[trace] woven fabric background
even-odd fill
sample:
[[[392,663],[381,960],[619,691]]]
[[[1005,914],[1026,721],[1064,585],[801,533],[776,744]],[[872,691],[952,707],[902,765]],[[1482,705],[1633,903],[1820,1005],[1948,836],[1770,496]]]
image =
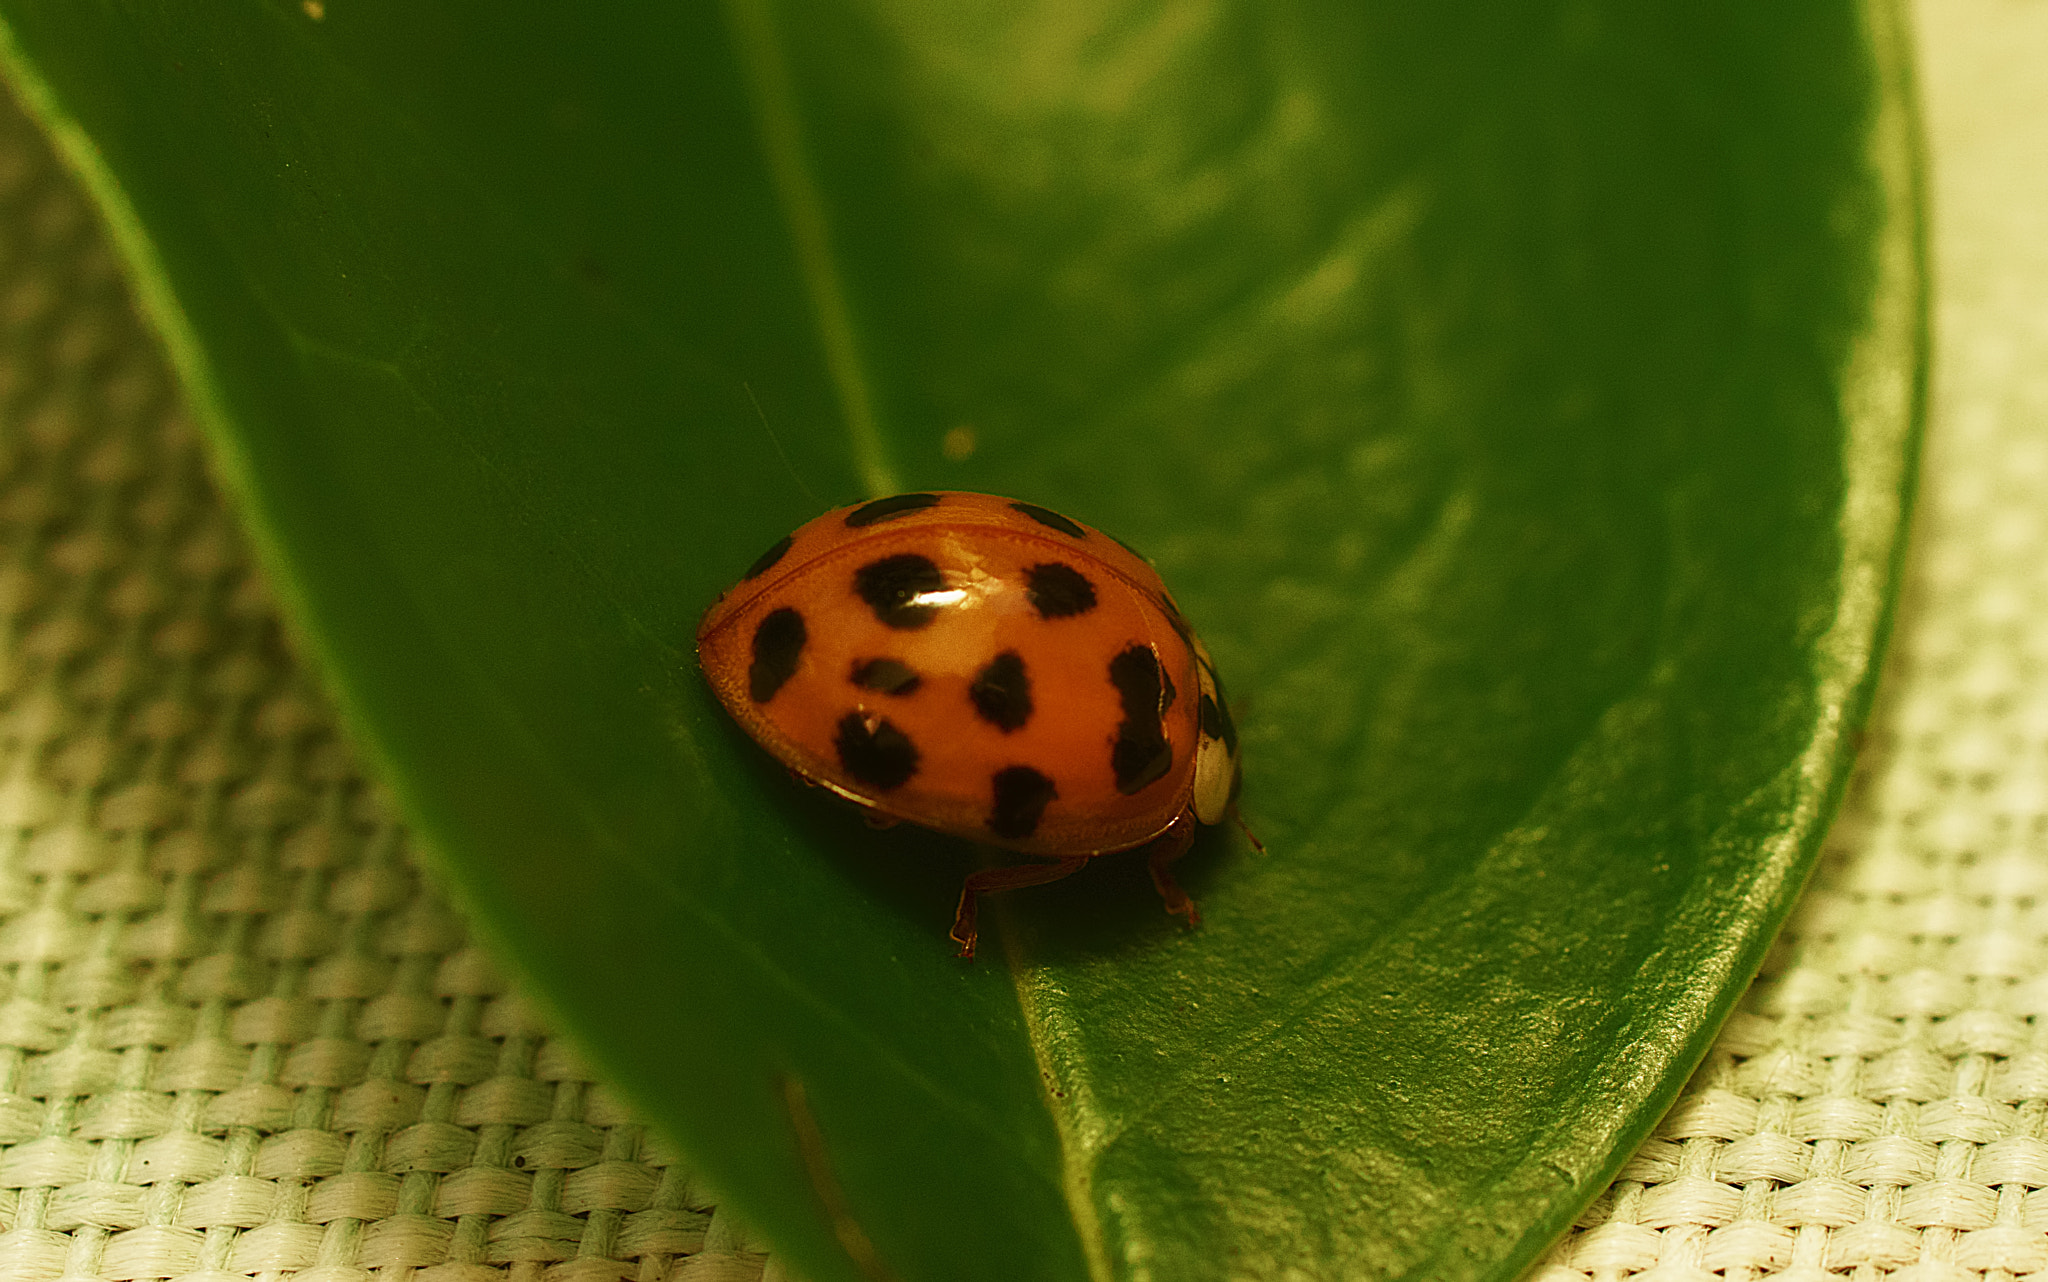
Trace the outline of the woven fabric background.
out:
[[[565,1047],[551,1041],[411,865],[405,831],[363,776],[319,695],[282,645],[275,613],[84,200],[13,105],[0,100],[0,1278],[477,1282],[499,1279],[741,1281],[782,1273]],[[2038,0],[1926,0],[1918,15],[1936,200],[1939,343],[1935,416],[1909,594],[1865,759],[1818,876],[1765,972],[1676,1110],[1530,1280],[2005,1279],[2048,1272],[2048,461],[2048,152],[2048,8]]]

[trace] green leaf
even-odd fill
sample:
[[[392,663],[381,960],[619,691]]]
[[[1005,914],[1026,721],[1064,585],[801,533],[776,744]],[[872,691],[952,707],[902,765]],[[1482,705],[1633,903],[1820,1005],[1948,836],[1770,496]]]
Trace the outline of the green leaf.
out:
[[[720,1191],[808,1278],[1512,1277],[1604,1183],[1699,1057],[1799,886],[1843,777],[1892,592],[1925,359],[1913,117],[1897,15],[1886,2],[1697,7],[1575,0],[1406,5],[1310,0],[1024,5],[738,1],[712,6],[0,0],[14,76],[97,192],[310,648],[488,934]],[[968,850],[915,832],[873,833],[790,781],[723,719],[693,668],[694,619],[763,546],[819,509],[899,485],[1009,492],[1105,527],[1152,553],[1243,700],[1246,814],[1272,853],[1212,832],[1186,866],[1206,921],[1190,933],[1165,918],[1131,858],[1007,900],[986,962],[956,964],[944,932]]]

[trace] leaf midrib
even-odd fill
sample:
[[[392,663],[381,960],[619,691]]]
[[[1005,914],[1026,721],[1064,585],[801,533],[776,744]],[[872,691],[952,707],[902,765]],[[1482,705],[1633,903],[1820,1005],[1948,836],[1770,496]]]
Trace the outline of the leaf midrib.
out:
[[[871,385],[857,339],[823,204],[805,153],[795,94],[767,0],[725,0],[726,13],[746,79],[759,139],[803,278],[813,318],[861,480],[870,498],[900,492],[903,487],[890,461],[873,408]],[[1067,1115],[1049,1095],[1055,1076],[1026,986],[1025,969],[1014,931],[1003,931],[1005,959],[1038,1073],[1043,1102],[1060,1148],[1060,1190],[1092,1282],[1114,1282],[1115,1275],[1087,1187],[1088,1150],[1073,1133]]]
[[[870,498],[898,493],[903,488],[890,460],[875,413],[871,383],[858,339],[822,198],[808,161],[796,96],[768,0],[726,0],[725,6],[763,152],[803,279],[817,335],[850,441],[855,467]]]

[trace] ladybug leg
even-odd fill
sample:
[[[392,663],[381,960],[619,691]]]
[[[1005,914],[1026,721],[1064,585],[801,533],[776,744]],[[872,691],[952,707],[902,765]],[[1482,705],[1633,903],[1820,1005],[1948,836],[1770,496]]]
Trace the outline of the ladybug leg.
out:
[[[1193,842],[1196,831],[1196,822],[1192,812],[1185,812],[1149,845],[1147,862],[1152,879],[1163,901],[1167,913],[1184,917],[1190,927],[1200,925],[1200,915],[1194,903],[1172,877],[1171,866],[1187,853]]]
[[[1231,817],[1254,850],[1259,854],[1264,855],[1268,853],[1267,849],[1251,830],[1233,803],[1231,810]]]
[[[978,894],[1045,884],[1068,876],[1079,870],[1087,861],[1087,856],[1059,860],[1050,864],[1026,864],[983,870],[971,874],[964,880],[955,922],[950,935],[960,946],[957,956],[970,960],[974,959],[977,936]]]

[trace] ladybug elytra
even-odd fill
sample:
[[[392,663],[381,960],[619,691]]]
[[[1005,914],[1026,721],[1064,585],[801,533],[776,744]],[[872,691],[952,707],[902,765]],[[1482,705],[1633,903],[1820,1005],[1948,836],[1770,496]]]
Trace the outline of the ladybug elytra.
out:
[[[1200,824],[1218,824],[1231,810],[1239,771],[1237,735],[1210,657],[1152,568],[1114,539],[1042,507],[978,493],[932,492],[897,495],[825,513],[775,544],[706,613],[696,634],[700,664],[715,695],[746,731],[800,777],[865,807],[877,822],[904,821],[1048,861],[977,871],[965,879],[952,932],[962,957],[974,956],[978,894],[1057,881],[1099,855],[1148,847],[1148,867],[1168,911],[1197,924],[1196,907],[1170,875]]]

